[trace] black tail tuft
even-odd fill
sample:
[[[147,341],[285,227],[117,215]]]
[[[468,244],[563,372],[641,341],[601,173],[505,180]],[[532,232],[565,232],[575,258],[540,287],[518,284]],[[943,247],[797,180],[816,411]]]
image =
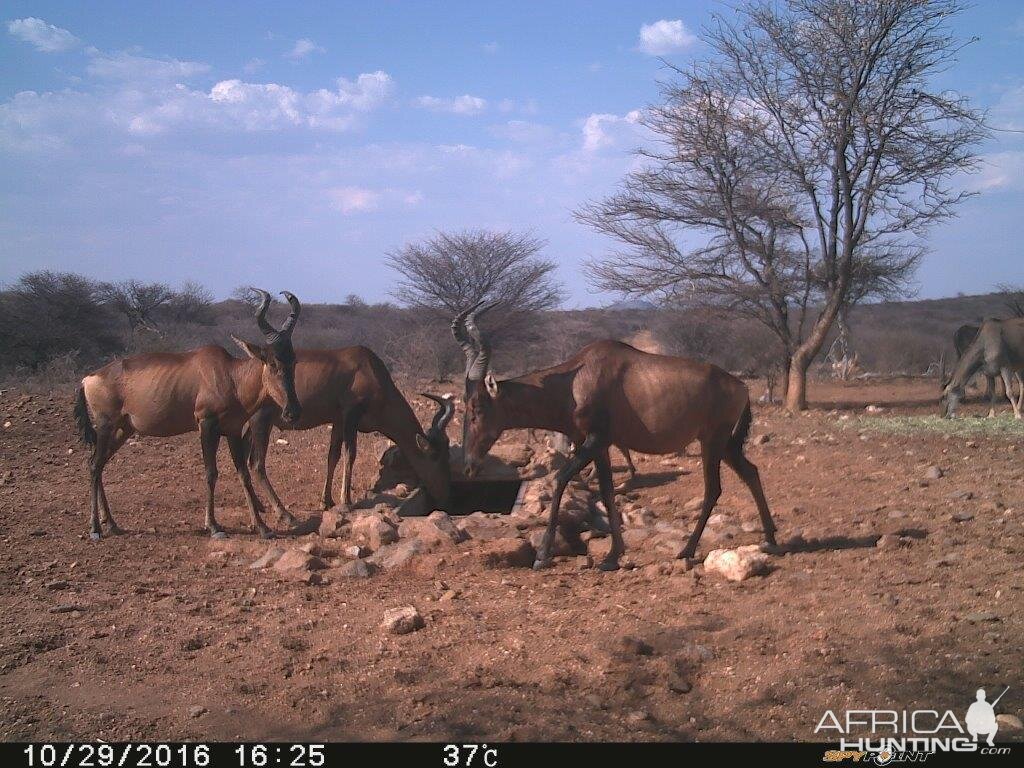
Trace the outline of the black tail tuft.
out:
[[[76,423],[79,436],[83,443],[93,446],[97,444],[97,436],[88,412],[88,408],[83,387],[78,388],[74,409],[74,418]]]
[[[729,443],[731,449],[741,452],[748,437],[752,423],[752,414],[749,399],[740,418],[733,430]]]

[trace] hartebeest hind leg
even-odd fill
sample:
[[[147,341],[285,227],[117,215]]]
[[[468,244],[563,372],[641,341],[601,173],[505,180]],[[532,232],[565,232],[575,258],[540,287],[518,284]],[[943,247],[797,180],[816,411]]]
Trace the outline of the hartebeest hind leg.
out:
[[[607,511],[611,530],[612,546],[604,561],[597,566],[601,570],[608,571],[619,570],[619,558],[624,554],[625,548],[622,532],[622,525],[621,516],[614,499],[614,488],[608,446],[595,450],[595,464],[597,468],[599,484],[603,502]]]
[[[766,543],[772,546],[776,545],[775,533],[776,529],[765,496],[757,467],[744,456],[742,443],[733,442],[728,446],[724,460],[737,474],[747,486],[755,500],[765,537]]]
[[[682,558],[693,558],[696,552],[697,546],[711,513],[721,494],[720,464],[723,457],[724,448],[721,443],[706,441],[701,443],[704,484],[704,496],[701,509],[701,513],[693,532],[680,556]]]
[[[556,483],[553,495],[548,525],[540,546],[537,551],[534,567],[536,571],[551,565],[551,558],[550,554],[557,529],[561,500],[566,486],[571,479],[594,460],[598,437],[592,433],[576,448],[566,465],[559,470],[556,476]]]
[[[100,524],[100,511],[101,497],[105,498],[102,485],[102,473],[111,453],[109,449],[113,438],[113,429],[108,425],[104,424],[96,426],[96,440],[90,462],[90,507],[91,521],[90,538],[94,541],[100,540],[102,536]]]
[[[342,425],[335,424],[332,429],[331,448],[328,459],[328,469],[324,492],[325,510],[334,506],[331,496],[331,488],[335,466],[340,458],[339,447],[344,453],[345,462],[342,469],[342,497],[341,506],[343,510],[348,510],[352,504],[351,491],[353,468],[357,453],[358,425],[365,411],[365,407],[361,405],[355,405],[345,413]]]
[[[99,503],[103,518],[103,522],[107,525],[108,532],[113,535],[119,535],[125,533],[117,524],[112,516],[109,504],[106,495],[101,472],[98,489],[99,495]],[[104,466],[131,435],[135,431],[128,426],[124,425],[114,431],[109,443],[104,461]]]
[[[344,440],[344,422],[335,422],[331,428],[331,435],[328,453],[325,478],[321,500],[322,509],[327,510],[333,508],[335,504],[333,497],[333,482],[336,466],[341,456],[342,444]]]
[[[200,420],[200,436],[206,473],[207,487],[207,499],[205,521],[205,526],[212,538],[226,538],[226,534],[215,519],[214,508],[215,489],[218,476],[217,461],[217,453],[220,437],[215,417],[207,417]]]
[[[261,537],[267,539],[276,537],[274,533],[265,523],[260,514],[263,509],[262,504],[253,490],[251,478],[246,461],[248,452],[245,438],[234,436],[228,436],[227,438],[233,463],[242,485],[247,504],[251,514],[253,528],[260,533]]]

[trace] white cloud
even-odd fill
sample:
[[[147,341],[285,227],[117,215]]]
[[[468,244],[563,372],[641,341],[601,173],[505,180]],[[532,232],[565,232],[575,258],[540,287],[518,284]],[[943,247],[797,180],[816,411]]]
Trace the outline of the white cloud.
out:
[[[324,52],[324,48],[308,38],[301,38],[296,41],[292,49],[283,56],[293,60],[302,60],[317,52]]]
[[[481,44],[481,48],[485,53],[490,54],[496,54],[500,49],[500,44],[495,41],[492,41]]]
[[[605,113],[597,113],[589,115],[584,121],[582,128],[583,140],[582,149],[586,152],[595,152],[603,148],[614,146],[623,133],[632,135],[634,126],[638,124],[642,113],[638,110],[632,110],[624,116]]]
[[[160,59],[136,55],[126,52],[104,53],[94,49],[89,49],[91,58],[85,70],[91,76],[110,80],[164,82],[172,82],[187,81],[210,71],[210,66],[204,63],[174,59]]]
[[[328,190],[328,196],[331,206],[345,215],[371,211],[377,208],[380,198],[378,193],[368,189],[357,187],[341,187]]]
[[[247,74],[253,74],[263,69],[265,65],[264,61],[257,57],[253,57],[243,67],[243,71]]]
[[[491,134],[499,138],[522,144],[535,144],[550,140],[555,133],[549,126],[522,120],[510,120],[503,124],[490,127]]]
[[[80,42],[72,33],[65,29],[53,25],[41,19],[33,17],[10,20],[7,25],[9,33],[13,36],[23,41],[31,44],[39,51],[47,53],[54,53],[68,50],[77,46]]]
[[[980,192],[1001,191],[1024,191],[1024,151],[1004,151],[983,155],[978,172],[967,179],[967,185],[969,189]]]
[[[645,24],[641,26],[639,37],[639,49],[646,54],[660,56],[679,52],[691,46],[697,39],[686,27],[681,20],[666,20],[662,19],[651,24]]]
[[[413,103],[415,106],[437,112],[446,112],[454,114],[470,116],[482,113],[487,108],[487,101],[482,98],[467,94],[452,98],[443,98],[431,96],[421,96],[415,99]]]

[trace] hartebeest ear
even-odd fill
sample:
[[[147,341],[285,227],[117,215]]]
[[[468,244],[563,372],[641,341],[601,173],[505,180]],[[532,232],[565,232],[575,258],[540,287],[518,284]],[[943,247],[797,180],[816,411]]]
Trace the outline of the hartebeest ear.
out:
[[[499,393],[499,384],[491,373],[489,371],[484,379],[486,390],[492,399],[497,398]]]
[[[257,359],[266,362],[266,353],[263,347],[246,341],[232,335],[231,338],[250,358]]]

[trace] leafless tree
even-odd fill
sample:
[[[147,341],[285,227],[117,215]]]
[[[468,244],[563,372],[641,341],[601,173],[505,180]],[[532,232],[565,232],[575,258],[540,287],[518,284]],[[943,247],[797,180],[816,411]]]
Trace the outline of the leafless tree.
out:
[[[966,194],[951,181],[976,165],[976,146],[987,132],[979,114],[960,95],[933,90],[932,78],[954,64],[960,45],[948,31],[948,20],[963,8],[960,0],[787,0],[780,2],[751,2],[738,7],[735,21],[717,15],[704,37],[712,53],[667,87],[665,103],[649,112],[648,125],[663,141],[664,151],[646,153],[648,165],[628,178],[620,195],[582,210],[579,217],[624,242],[628,251],[594,265],[593,276],[599,286],[631,292],[708,295],[756,317],[780,336],[788,362],[787,406],[793,411],[806,408],[806,370],[821,350],[840,312],[853,301],[899,291],[923,254],[921,236],[932,223],[950,217]]]
[[[996,286],[998,292],[1002,294],[1004,306],[1012,317],[1024,317],[1024,286],[1007,283],[1002,283]]]
[[[124,316],[132,333],[142,329],[159,333],[156,311],[165,305],[173,298],[174,294],[170,287],[163,283],[145,283],[135,280],[127,280],[122,282],[101,284],[99,290],[102,300],[114,311]]]
[[[186,281],[180,288],[174,291],[159,311],[160,316],[174,323],[192,323],[202,325],[209,325],[214,321],[212,312],[213,296],[210,291],[196,281]]]
[[[539,312],[553,308],[561,302],[561,291],[554,278],[556,264],[539,255],[547,243],[528,234],[479,230],[469,230],[453,233],[440,232],[423,242],[409,244],[387,255],[387,263],[402,276],[392,293],[402,304],[422,310],[446,323],[460,310],[485,299],[499,304],[486,318],[496,345],[524,335],[535,321]]]

